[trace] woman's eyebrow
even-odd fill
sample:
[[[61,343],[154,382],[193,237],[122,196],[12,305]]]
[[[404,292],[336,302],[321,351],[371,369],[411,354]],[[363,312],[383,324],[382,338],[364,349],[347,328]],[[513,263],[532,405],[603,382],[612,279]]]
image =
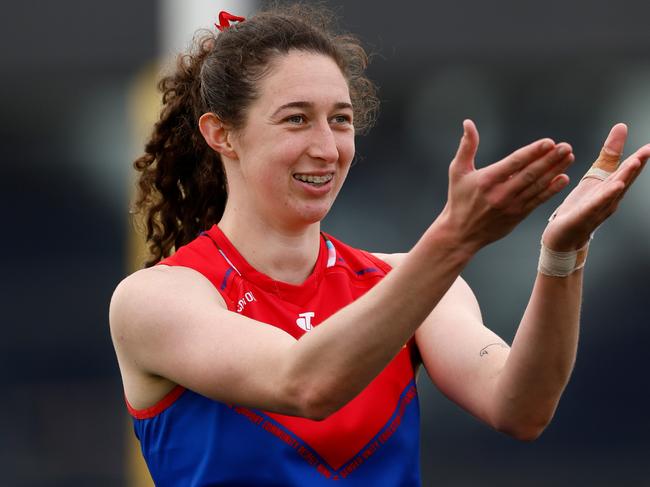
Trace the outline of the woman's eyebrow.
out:
[[[273,117],[283,110],[289,108],[297,108],[310,109],[314,107],[314,105],[312,102],[302,101],[294,101],[282,105],[273,113],[272,117]],[[334,109],[353,109],[352,104],[348,102],[338,102],[334,104]]]
[[[353,107],[351,103],[347,102],[339,102],[334,104],[334,108],[337,109],[348,109],[353,110]]]

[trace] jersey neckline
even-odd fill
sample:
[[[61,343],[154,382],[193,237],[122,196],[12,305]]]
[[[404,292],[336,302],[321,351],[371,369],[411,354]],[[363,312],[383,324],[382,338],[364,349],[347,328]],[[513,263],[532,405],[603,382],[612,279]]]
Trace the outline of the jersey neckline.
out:
[[[256,269],[244,258],[219,227],[215,223],[206,233],[213,241],[230,267],[245,279],[266,290],[281,296],[298,292],[311,291],[318,287],[325,269],[328,265],[328,248],[326,236],[321,233],[318,256],[314,268],[311,273],[302,284],[293,284],[277,280]]]

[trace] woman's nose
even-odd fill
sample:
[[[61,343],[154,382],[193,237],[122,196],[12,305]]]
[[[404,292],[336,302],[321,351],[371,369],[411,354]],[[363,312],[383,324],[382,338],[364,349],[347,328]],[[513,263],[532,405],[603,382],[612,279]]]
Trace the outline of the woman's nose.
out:
[[[323,160],[327,162],[336,162],[339,157],[339,152],[334,134],[329,124],[319,125],[310,135],[311,139],[309,147],[308,155],[314,158]]]

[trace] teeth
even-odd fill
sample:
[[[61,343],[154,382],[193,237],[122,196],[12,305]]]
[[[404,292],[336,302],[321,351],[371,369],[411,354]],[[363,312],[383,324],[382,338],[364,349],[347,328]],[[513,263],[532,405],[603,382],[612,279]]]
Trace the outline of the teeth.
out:
[[[334,178],[332,174],[321,176],[317,176],[298,174],[294,174],[294,178],[304,182],[314,183],[318,184],[322,184],[328,182]]]

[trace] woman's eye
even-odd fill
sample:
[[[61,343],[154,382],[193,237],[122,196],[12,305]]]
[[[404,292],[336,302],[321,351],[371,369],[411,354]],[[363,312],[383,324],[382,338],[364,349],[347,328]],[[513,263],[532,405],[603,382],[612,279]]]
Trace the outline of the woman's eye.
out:
[[[351,117],[347,115],[335,115],[337,116],[333,117],[333,121],[338,124],[342,124],[351,123]]]
[[[305,120],[303,116],[301,115],[292,115],[286,119],[289,123],[296,124],[300,124],[304,123]]]

